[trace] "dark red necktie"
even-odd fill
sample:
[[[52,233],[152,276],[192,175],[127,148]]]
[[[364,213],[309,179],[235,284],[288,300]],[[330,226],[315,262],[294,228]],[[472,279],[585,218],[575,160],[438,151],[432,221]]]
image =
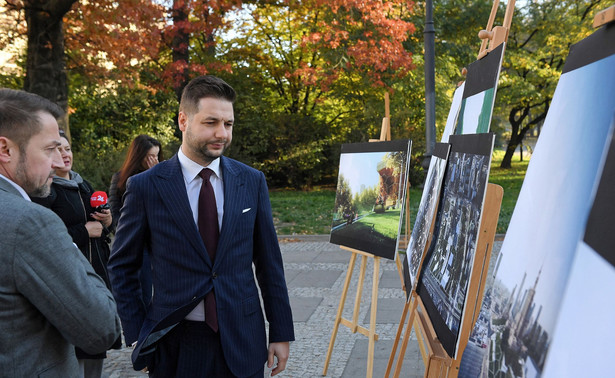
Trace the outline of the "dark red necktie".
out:
[[[219,234],[218,217],[216,203],[213,188],[209,179],[213,172],[211,169],[205,168],[198,174],[203,180],[199,195],[198,206],[198,224],[199,232],[203,240],[210,258],[213,263],[215,257]],[[205,322],[217,333],[218,327],[215,298],[213,289],[205,296]]]

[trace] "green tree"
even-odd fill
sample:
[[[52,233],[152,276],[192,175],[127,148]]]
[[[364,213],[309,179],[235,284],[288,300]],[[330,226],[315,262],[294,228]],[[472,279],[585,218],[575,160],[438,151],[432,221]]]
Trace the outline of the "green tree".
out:
[[[498,91],[498,113],[505,115],[511,127],[511,135],[508,141],[504,158],[501,163],[501,168],[510,168],[513,154],[529,131],[542,124],[546,116],[570,46],[584,38],[592,32],[591,23],[596,12],[611,5],[606,1],[595,0],[573,1],[553,1],[530,2],[516,12],[507,45]]]
[[[233,74],[225,76],[238,90],[240,97],[236,109],[238,122],[236,127],[237,135],[262,142],[257,144],[242,142],[232,148],[231,154],[248,161],[265,172],[272,183],[277,186],[307,187],[334,177],[340,143],[364,141],[377,135],[383,115],[383,87],[409,74],[411,67],[411,54],[403,48],[402,42],[413,32],[413,25],[402,16],[409,10],[407,1],[396,1],[385,3],[370,0],[366,2],[348,1],[258,2],[248,8],[249,12],[240,13],[234,23],[233,34],[219,44],[219,58],[232,65]],[[379,113],[371,106],[376,103]]]
[[[336,219],[346,219],[352,214],[356,213],[356,206],[353,202],[353,194],[349,184],[345,177],[340,173],[336,193],[336,199],[335,203],[334,212],[337,214]]]
[[[148,90],[118,86],[114,88],[97,87],[93,85],[84,85],[72,89],[70,99],[72,111],[71,117],[72,141],[74,156],[74,169],[89,181],[98,190],[106,190],[109,186],[111,176],[121,165],[125,157],[125,151],[134,138],[140,134],[147,134],[158,139],[162,143],[166,158],[176,152],[177,142],[173,135],[174,126],[172,117],[178,106],[172,92],[153,92]]]

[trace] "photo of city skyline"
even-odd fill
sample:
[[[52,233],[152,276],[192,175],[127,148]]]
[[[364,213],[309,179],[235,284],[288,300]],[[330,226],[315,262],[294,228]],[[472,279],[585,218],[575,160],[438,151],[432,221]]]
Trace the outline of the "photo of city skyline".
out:
[[[442,197],[437,217],[433,240],[424,263],[417,292],[421,296],[436,332],[444,348],[451,356],[455,355],[459,330],[465,305],[467,287],[471,273],[487,184],[494,140],[494,133],[454,135],[449,138],[451,148],[442,189]]]
[[[587,221],[596,182],[615,109],[615,43],[615,31],[611,30],[608,37],[604,28],[572,47],[532,156],[501,250],[492,287],[487,289],[479,318],[463,356],[459,377],[541,377],[555,336],[556,325],[562,314],[562,301],[569,283],[572,264]]]

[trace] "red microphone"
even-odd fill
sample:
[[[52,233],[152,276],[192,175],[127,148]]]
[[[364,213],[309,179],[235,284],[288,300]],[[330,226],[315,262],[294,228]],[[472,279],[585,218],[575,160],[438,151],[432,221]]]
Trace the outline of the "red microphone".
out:
[[[102,191],[97,191],[92,194],[92,195],[90,199],[90,203],[92,208],[94,208],[95,211],[99,211],[105,209],[110,209],[110,205],[106,202],[108,198],[106,193]]]

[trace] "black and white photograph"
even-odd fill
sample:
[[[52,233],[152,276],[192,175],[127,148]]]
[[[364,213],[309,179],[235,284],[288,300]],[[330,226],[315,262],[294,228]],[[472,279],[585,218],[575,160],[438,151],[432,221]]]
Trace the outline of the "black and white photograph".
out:
[[[454,135],[449,138],[451,148],[442,189],[443,193],[438,213],[433,240],[423,266],[419,284],[418,292],[425,305],[439,338],[448,354],[454,357],[457,344],[457,338],[465,304],[467,288],[471,272],[481,218],[483,205],[488,179],[494,139],[494,133]]]
[[[450,145],[445,143],[438,143],[435,147],[430,163],[419,207],[404,261],[404,272],[406,292],[409,298],[410,292],[416,288],[416,280],[423,257],[427,246],[427,242],[439,200],[448,156],[450,149]]]

